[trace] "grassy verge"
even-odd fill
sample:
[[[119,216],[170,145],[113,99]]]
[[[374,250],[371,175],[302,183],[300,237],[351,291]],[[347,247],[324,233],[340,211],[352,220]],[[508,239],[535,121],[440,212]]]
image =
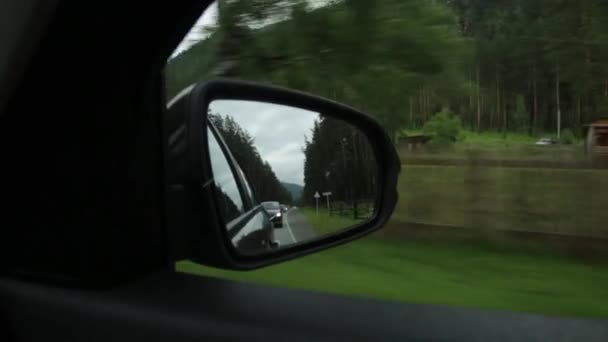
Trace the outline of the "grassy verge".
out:
[[[403,162],[414,161],[422,161],[445,160],[449,161],[474,159],[485,161],[521,162],[525,161],[538,163],[547,162],[558,162],[581,163],[586,161],[581,140],[572,145],[535,146],[538,137],[531,137],[525,134],[509,133],[505,137],[500,133],[492,132],[477,133],[463,130],[460,141],[451,146],[438,149],[432,149],[427,146],[410,152],[405,146],[398,146],[399,153]]]
[[[200,266],[187,262],[181,262],[176,266],[179,271],[237,280],[360,296],[419,303],[429,303],[558,315],[569,315],[593,317],[608,317],[608,265],[586,265],[567,258],[499,251],[472,245],[448,243],[423,244],[409,241],[370,238],[301,259],[251,272],[224,271]]]
[[[318,215],[315,208],[302,207],[297,209],[302,213],[303,213],[308,221],[319,234],[330,234],[360,223],[365,220],[356,220],[350,217],[334,215],[330,216],[326,209],[319,209]]]

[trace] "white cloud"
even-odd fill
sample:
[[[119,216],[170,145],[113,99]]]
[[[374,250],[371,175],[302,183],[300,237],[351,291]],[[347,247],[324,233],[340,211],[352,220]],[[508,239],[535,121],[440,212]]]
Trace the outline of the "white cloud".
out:
[[[303,184],[304,153],[303,152],[306,136],[310,136],[314,123],[319,117],[318,113],[297,108],[274,104],[248,101],[224,100],[217,100],[210,104],[211,111],[222,116],[230,116],[245,130],[251,135],[262,159],[268,161],[280,181]]]
[[[277,150],[275,150],[266,155],[265,158],[271,166],[281,181],[299,184],[303,184],[303,171],[304,163],[303,144],[299,143],[291,142]]]

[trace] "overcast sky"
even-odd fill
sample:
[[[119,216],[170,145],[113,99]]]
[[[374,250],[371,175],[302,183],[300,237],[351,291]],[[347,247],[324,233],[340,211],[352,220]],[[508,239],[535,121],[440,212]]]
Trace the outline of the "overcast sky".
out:
[[[213,2],[205,11],[199,18],[193,27],[174,51],[172,56],[174,56],[185,50],[194,44],[206,37],[204,30],[206,27],[210,27],[215,25],[217,21],[217,17],[218,11],[217,2]]]
[[[319,117],[318,113],[296,108],[273,104],[247,101],[219,100],[210,104],[211,111],[224,117],[228,115],[234,118],[237,123],[253,137],[255,146],[260,154],[262,159],[268,161],[280,181],[303,185],[304,151],[305,137],[310,137],[314,123]]]
[[[204,28],[214,26],[217,22],[217,17],[218,11],[217,2],[213,2],[198,19],[198,20],[175,50],[172,56],[174,56],[187,49],[194,44],[203,39],[208,35],[204,33]],[[308,4],[309,8],[314,9],[328,5],[330,3],[336,0],[308,0]],[[268,20],[260,26],[263,26],[278,20]]]

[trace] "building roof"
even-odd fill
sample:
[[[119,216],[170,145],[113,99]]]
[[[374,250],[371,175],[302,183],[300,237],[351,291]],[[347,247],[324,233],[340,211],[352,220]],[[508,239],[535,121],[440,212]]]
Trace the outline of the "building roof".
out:
[[[603,119],[599,119],[585,126],[594,127],[608,127],[608,118],[601,118]]]

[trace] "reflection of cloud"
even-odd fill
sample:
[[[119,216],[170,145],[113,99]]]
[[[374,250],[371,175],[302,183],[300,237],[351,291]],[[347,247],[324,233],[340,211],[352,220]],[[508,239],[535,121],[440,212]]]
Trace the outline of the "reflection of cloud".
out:
[[[288,157],[298,153],[302,153],[302,146],[294,142],[290,142],[278,150],[276,150],[267,155],[266,159],[270,162],[274,161],[278,163],[285,162]]]
[[[276,118],[281,115],[281,108],[270,107],[266,109],[259,108],[262,110],[256,113],[256,121],[252,123],[248,128],[247,126],[247,131],[253,136],[264,135],[264,131],[271,129],[276,129],[276,125],[282,121]]]
[[[277,177],[284,181],[299,184],[303,184],[303,174],[304,160],[303,145],[295,142],[289,142],[289,143],[277,150],[270,152],[265,158],[277,173]],[[278,175],[279,171],[281,172],[283,179]]]
[[[305,137],[310,135],[314,122],[319,117],[317,113],[301,109],[276,104],[248,101],[226,100],[217,100],[210,104],[211,111],[222,116],[230,116],[245,130],[254,138],[254,143],[262,158],[270,164],[280,181],[303,184],[304,155],[303,150],[305,143]]]

